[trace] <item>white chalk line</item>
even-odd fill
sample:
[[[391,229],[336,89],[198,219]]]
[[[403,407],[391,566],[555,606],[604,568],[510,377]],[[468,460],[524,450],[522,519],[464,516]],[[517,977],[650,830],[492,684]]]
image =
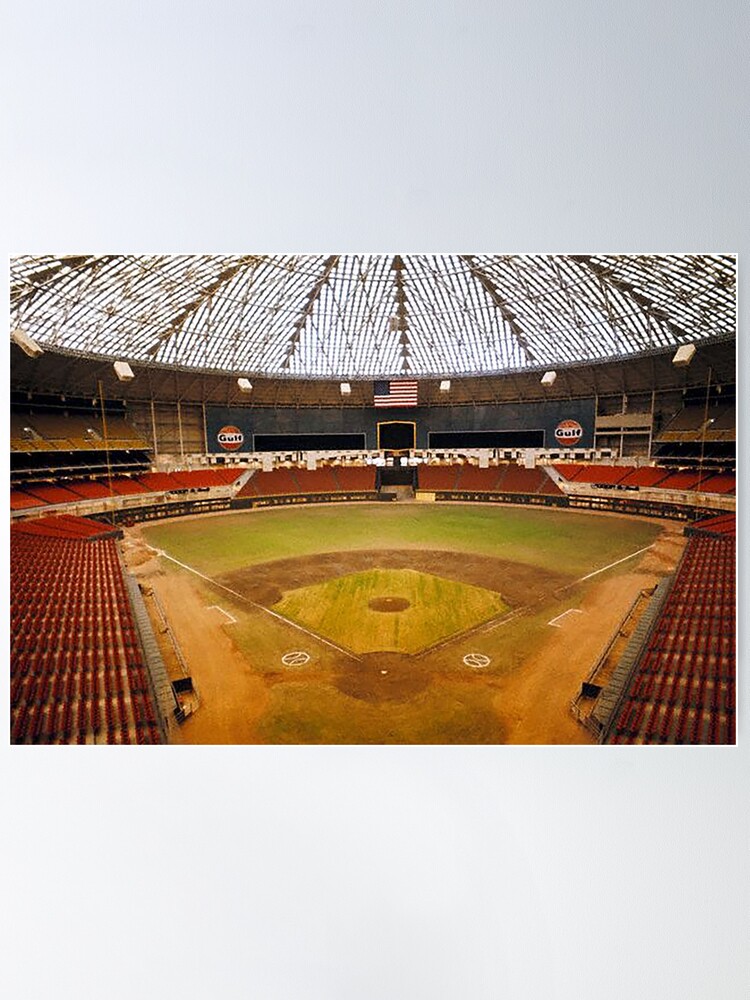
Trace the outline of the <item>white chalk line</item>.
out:
[[[634,552],[620,559],[590,573],[582,577],[578,580],[576,582],[580,583],[609,569],[633,558],[648,551],[654,547],[653,544]]]
[[[510,623],[516,619],[532,611],[534,606],[542,602],[543,598],[538,601],[517,608],[499,618],[478,626],[469,632],[475,631],[479,634],[492,631],[497,628]],[[654,545],[652,544],[596,570],[556,590],[554,594],[561,594],[566,590],[609,569],[650,550]],[[448,644],[452,638],[460,637],[450,637],[442,643],[430,648],[427,652],[442,645]]]
[[[562,626],[557,623],[564,619],[568,616],[572,614],[582,614],[583,612],[579,609],[573,609],[571,608],[562,613],[551,620],[547,624],[554,627],[561,628]]]
[[[261,611],[266,613],[281,622],[295,628],[316,640],[359,662],[362,659],[350,651],[342,647],[264,606],[253,601],[244,595],[222,584],[191,566],[178,560],[162,550],[146,544],[148,549],[209,582],[213,586],[221,588],[240,600]]]
[[[217,610],[225,616],[228,620],[230,624],[237,624],[237,619],[235,618],[218,605],[213,605],[211,606],[207,606],[207,609],[212,610]]]
[[[223,589],[237,598],[283,622],[355,660],[361,663],[361,658],[344,648],[273,611],[253,601],[236,591],[222,584],[191,566],[180,561],[161,550],[145,543],[147,548],[211,583],[212,585]],[[461,634],[447,637],[417,654],[421,656],[447,645],[474,632],[491,631],[502,625],[508,624],[516,618],[531,610],[533,603],[513,610],[497,619],[474,627]],[[648,551],[655,546],[651,544],[588,574],[559,589],[554,593],[560,593],[605,571]]]

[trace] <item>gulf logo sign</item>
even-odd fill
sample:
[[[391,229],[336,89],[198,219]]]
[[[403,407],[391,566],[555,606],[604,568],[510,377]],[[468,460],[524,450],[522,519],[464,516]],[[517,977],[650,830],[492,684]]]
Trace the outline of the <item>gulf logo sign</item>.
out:
[[[244,434],[239,428],[233,425],[225,425],[218,431],[217,439],[220,446],[224,449],[230,451],[235,451],[239,449],[244,441]]]
[[[554,434],[556,440],[561,446],[576,445],[583,435],[583,429],[581,425],[578,421],[571,419],[564,419],[557,425]]]

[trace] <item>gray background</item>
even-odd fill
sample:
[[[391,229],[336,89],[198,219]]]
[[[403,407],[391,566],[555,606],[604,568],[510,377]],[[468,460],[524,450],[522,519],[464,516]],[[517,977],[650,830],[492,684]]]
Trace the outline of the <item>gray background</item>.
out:
[[[2,993],[15,998],[261,997],[265,1000],[576,998],[740,999],[748,993],[748,864],[747,641],[741,629],[739,748],[327,748],[3,749],[4,857]],[[274,251],[746,251],[748,247],[747,6],[739,2],[450,2],[439,0],[291,3],[226,2],[12,2],[4,5],[5,252]],[[742,256],[741,324],[746,320],[747,280]],[[747,392],[740,391],[740,416],[745,427]]]

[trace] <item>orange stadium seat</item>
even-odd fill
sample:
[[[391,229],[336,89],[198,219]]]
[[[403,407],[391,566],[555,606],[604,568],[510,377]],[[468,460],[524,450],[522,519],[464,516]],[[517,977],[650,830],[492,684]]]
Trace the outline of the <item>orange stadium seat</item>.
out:
[[[695,490],[699,485],[701,478],[700,472],[692,471],[686,471],[682,472],[676,472],[669,475],[658,484],[659,489],[671,490],[690,491]]]
[[[334,466],[333,471],[335,479],[339,485],[340,492],[371,492],[375,490],[376,478],[375,468],[371,466]]]
[[[459,466],[456,489],[460,491],[466,491],[489,492],[496,491],[503,471],[502,468],[492,467],[481,469],[477,466],[469,465]]]
[[[419,489],[427,491],[452,491],[456,489],[459,475],[462,467],[457,465],[436,465],[424,464],[419,467],[418,474]]]
[[[73,502],[80,500],[80,497],[75,493],[63,487],[54,485],[35,485],[26,487],[26,492],[41,500],[45,503],[51,505],[61,504]]]
[[[10,504],[11,510],[22,510],[46,506],[48,502],[19,489],[11,489],[10,496]]]
[[[109,488],[103,481],[87,480],[77,480],[66,484],[66,488],[75,493],[82,498],[87,499],[100,499],[112,497],[112,492]]]
[[[629,471],[620,481],[620,485],[624,486],[643,487],[653,487],[660,483],[670,473],[666,469],[647,466],[642,468]]]

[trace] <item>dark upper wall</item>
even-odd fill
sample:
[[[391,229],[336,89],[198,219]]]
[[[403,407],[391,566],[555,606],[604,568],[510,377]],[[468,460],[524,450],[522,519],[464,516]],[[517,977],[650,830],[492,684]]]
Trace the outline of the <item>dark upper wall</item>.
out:
[[[11,346],[11,399],[23,400],[49,392],[51,398],[78,396],[99,402],[99,382],[108,406],[126,404],[124,410],[152,444],[155,452],[184,453],[203,450],[203,417],[214,405],[241,410],[240,419],[247,422],[247,433],[363,433],[368,448],[376,448],[378,420],[416,420],[418,447],[426,447],[428,431],[543,429],[548,446],[554,446],[554,426],[567,415],[579,420],[585,430],[580,446],[590,446],[593,417],[589,408],[596,398],[598,413],[621,413],[626,393],[632,410],[650,411],[651,394],[655,392],[654,427],[655,432],[678,412],[687,393],[704,391],[708,383],[730,385],[736,380],[736,346],[734,341],[700,347],[688,368],[676,368],[671,362],[672,352],[638,359],[559,370],[555,384],[547,389],[541,386],[539,372],[493,378],[452,379],[450,393],[441,393],[437,380],[420,381],[417,411],[373,410],[373,381],[351,382],[351,396],[342,397],[338,382],[294,380],[257,380],[250,396],[241,394],[235,377],[226,374],[208,375],[150,366],[134,366],[135,379],[119,383],[110,363],[47,351],[37,359],[27,358],[16,345]],[[209,430],[206,450],[211,450],[212,438]]]
[[[379,422],[403,421],[416,423],[416,448],[427,449],[429,432],[543,430],[545,447],[556,447],[555,430],[562,420],[576,420],[582,425],[583,435],[577,443],[578,447],[593,447],[595,407],[595,400],[556,400],[540,403],[376,409],[372,407],[342,410],[320,408],[206,407],[207,450],[218,454],[254,450],[253,435],[282,434],[364,434],[367,450],[377,448],[377,426]],[[239,449],[224,449],[218,441],[218,435],[223,427],[237,427],[245,439]]]

